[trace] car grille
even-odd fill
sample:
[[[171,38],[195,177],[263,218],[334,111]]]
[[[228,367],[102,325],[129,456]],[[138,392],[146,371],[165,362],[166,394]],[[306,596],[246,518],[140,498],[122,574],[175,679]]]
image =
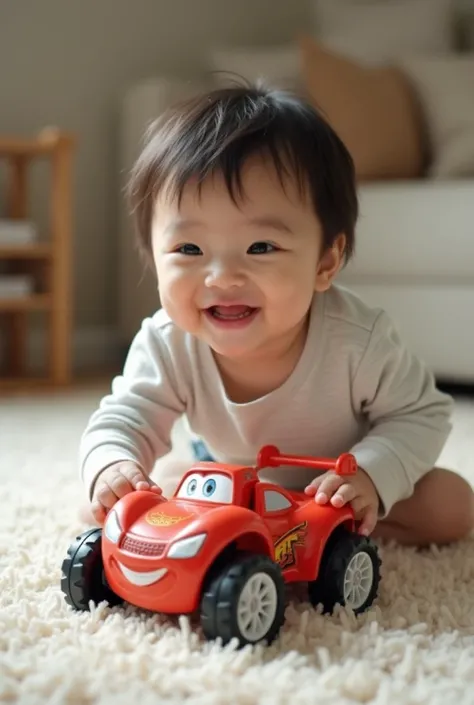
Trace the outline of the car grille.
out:
[[[122,542],[121,549],[130,553],[137,555],[159,557],[164,553],[166,545],[164,542],[153,542],[136,539],[126,536]]]

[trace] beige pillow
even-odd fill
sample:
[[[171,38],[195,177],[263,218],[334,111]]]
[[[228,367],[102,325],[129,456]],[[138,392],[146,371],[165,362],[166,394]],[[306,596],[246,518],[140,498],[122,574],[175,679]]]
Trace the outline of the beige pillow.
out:
[[[424,161],[420,121],[417,106],[407,80],[399,69],[389,67],[371,68],[363,66],[334,53],[316,44],[311,38],[303,37],[300,42],[303,75],[306,90],[316,106],[321,109],[330,123],[349,149],[354,160],[358,179],[365,180],[403,178],[412,178],[421,175]]]
[[[352,59],[372,64],[385,64],[398,57],[416,54],[445,54],[452,51],[455,43],[454,22],[454,0],[310,0],[313,13],[314,25],[313,36],[328,48]]]
[[[431,154],[428,172],[430,176],[440,179],[446,178],[474,176],[474,53],[440,57],[414,57],[400,62],[401,67],[412,82],[418,97],[425,121]]]

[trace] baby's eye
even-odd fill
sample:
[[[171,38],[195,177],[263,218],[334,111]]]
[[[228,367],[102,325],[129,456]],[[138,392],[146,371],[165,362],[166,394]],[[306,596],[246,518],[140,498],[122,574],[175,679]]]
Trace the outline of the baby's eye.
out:
[[[279,249],[276,246],[268,242],[260,241],[252,244],[247,250],[247,254],[251,254],[255,255],[264,254],[275,252]]]
[[[191,243],[185,243],[175,250],[175,252],[185,255],[189,255],[194,256],[201,255],[203,254],[199,247]]]

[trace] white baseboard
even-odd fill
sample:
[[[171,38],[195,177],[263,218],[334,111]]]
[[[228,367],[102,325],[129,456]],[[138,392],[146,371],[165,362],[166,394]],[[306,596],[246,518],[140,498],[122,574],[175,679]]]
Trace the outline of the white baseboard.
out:
[[[117,328],[108,326],[92,326],[77,329],[73,335],[72,351],[73,361],[73,369],[79,371],[85,368],[98,368],[116,364],[121,362],[122,352],[120,339]],[[32,328],[28,342],[28,363],[32,371],[38,371],[44,367],[47,353],[47,338],[44,330],[38,328]],[[3,356],[3,341],[0,339],[0,361]]]

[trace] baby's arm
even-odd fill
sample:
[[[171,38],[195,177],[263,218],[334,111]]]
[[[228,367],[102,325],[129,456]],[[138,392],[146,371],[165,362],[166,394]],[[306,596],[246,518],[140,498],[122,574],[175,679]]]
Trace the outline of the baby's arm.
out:
[[[365,415],[370,425],[367,435],[350,450],[355,456],[359,465],[369,476],[375,485],[381,502],[380,513],[385,516],[397,501],[410,496],[413,492],[415,483],[434,466],[449,435],[451,428],[450,418],[453,406],[452,398],[437,390],[432,375],[421,361],[406,348],[392,322],[385,313],[381,313],[374,326],[370,340],[356,372],[353,383],[353,401],[356,411]]]
[[[101,400],[99,407],[92,415],[81,439],[80,448],[80,471],[89,499],[100,502],[107,508],[125,491],[144,487],[143,483],[154,484],[147,480],[156,460],[170,450],[171,429],[177,417],[184,412],[185,403],[179,391],[167,348],[153,319],[146,319],[132,344],[124,367],[123,374],[114,379],[111,392]]]
[[[305,491],[322,505],[328,502],[338,507],[350,502],[361,523],[360,532],[367,534],[372,532],[380,515],[386,516],[396,502],[411,495],[416,482],[433,467],[451,430],[450,417],[452,409],[452,399],[436,389],[433,378],[419,359],[406,349],[388,316],[380,314],[374,326],[368,345],[356,370],[352,386],[352,396],[355,413],[365,415],[370,428],[364,438],[349,450],[357,459],[359,471],[353,478],[340,477],[331,472],[319,476],[309,484]]]

